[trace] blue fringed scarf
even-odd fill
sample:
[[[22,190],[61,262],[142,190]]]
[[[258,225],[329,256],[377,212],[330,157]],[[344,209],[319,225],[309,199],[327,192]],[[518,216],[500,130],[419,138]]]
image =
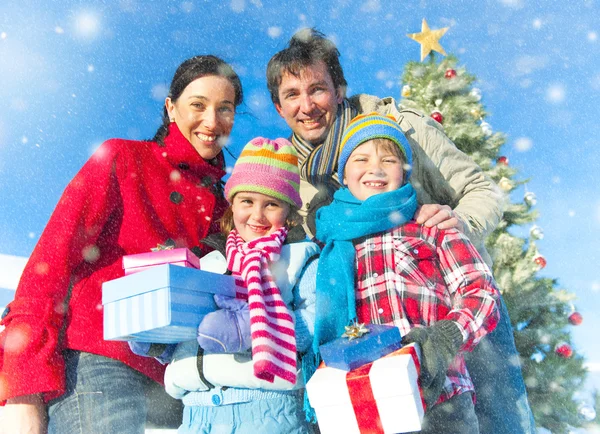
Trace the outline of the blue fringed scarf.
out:
[[[344,327],[356,319],[355,298],[355,249],[352,240],[366,236],[387,231],[413,219],[417,206],[416,192],[410,183],[406,183],[400,189],[372,196],[364,201],[357,200],[346,187],[335,192],[332,204],[321,208],[317,213],[316,222],[317,231],[316,238],[325,244],[320,256],[317,277],[315,333],[311,350],[303,359],[303,369],[306,381],[313,374],[320,361],[318,351],[319,345],[326,343],[340,336],[345,331]],[[306,404],[307,419],[314,419],[314,412]]]
[[[317,278],[317,295],[315,331],[313,350],[318,351],[318,346],[340,336],[345,331],[344,327],[356,317],[355,304],[355,250],[352,240],[366,236],[387,231],[412,219],[417,207],[416,193],[411,184],[407,183],[399,189],[389,192],[372,196],[363,202],[355,198],[346,187],[335,192],[332,204],[319,210],[317,214],[317,239],[325,244],[320,257]]]

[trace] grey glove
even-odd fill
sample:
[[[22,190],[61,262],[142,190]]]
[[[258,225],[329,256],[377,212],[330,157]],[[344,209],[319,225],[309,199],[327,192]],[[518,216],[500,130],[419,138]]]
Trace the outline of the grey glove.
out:
[[[410,330],[409,333],[402,338],[402,344],[417,343],[421,349],[421,369],[419,377],[420,380],[425,402],[428,408],[435,404],[439,398],[444,385],[448,368],[456,356],[463,342],[462,333],[458,326],[454,321],[442,320],[428,327],[416,327]]]

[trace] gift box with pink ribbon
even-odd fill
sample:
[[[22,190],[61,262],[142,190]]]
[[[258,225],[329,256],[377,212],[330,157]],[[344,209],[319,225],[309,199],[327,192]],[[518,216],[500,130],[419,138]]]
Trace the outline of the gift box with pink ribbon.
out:
[[[200,269],[200,259],[193,252],[186,248],[170,248],[158,249],[158,247],[155,251],[143,253],[122,256],[122,265],[124,270],[124,274],[127,275],[145,270],[151,267],[164,264],[169,264],[191,268]]]
[[[306,388],[310,403],[315,410],[321,434],[336,434],[342,432],[346,434],[387,434],[420,431],[424,413],[425,406],[418,383],[420,366],[418,350],[414,345],[408,345],[379,359],[351,371],[327,367],[323,363],[307,383]]]

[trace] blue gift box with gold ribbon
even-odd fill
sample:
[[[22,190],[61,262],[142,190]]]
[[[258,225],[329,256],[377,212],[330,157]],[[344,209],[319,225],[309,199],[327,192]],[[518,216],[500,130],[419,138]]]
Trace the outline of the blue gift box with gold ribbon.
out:
[[[320,346],[319,349],[322,359],[327,367],[331,367],[348,371],[353,370],[361,366],[374,361],[401,348],[401,335],[399,329],[394,326],[370,324],[356,324],[346,327],[346,331],[341,337]]]
[[[104,283],[102,289],[102,302],[104,310],[104,340],[139,341],[158,343],[175,343],[195,339],[198,327],[204,315],[217,309],[213,296],[216,293],[235,298],[235,282],[232,276],[169,264],[163,264]]]

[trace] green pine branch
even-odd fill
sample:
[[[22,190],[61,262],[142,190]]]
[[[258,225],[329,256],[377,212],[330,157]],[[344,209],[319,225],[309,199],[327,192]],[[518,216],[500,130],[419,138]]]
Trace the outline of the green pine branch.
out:
[[[567,433],[571,427],[581,426],[583,422],[579,415],[579,404],[575,398],[576,392],[581,388],[586,376],[583,357],[579,355],[571,340],[571,326],[568,320],[575,294],[559,287],[558,280],[540,276],[540,265],[534,261],[541,255],[535,240],[527,230],[539,217],[532,198],[517,199],[518,193],[530,179],[521,177],[515,168],[498,160],[507,136],[499,132],[495,132],[486,121],[489,114],[482,102],[481,91],[474,87],[477,78],[459,65],[457,57],[449,56],[436,63],[432,55],[425,63],[411,62],[407,64],[402,75],[402,98],[399,107],[416,109],[428,116],[438,110],[443,117],[442,124],[446,133],[459,149],[471,156],[491,179],[498,183],[505,194],[506,208],[502,221],[486,241],[486,245],[494,260],[493,271],[509,311],[531,406],[538,426],[547,428],[554,433]],[[556,353],[557,346],[565,344],[573,348],[573,356],[565,358]],[[454,77],[445,77],[449,69],[456,73]]]

